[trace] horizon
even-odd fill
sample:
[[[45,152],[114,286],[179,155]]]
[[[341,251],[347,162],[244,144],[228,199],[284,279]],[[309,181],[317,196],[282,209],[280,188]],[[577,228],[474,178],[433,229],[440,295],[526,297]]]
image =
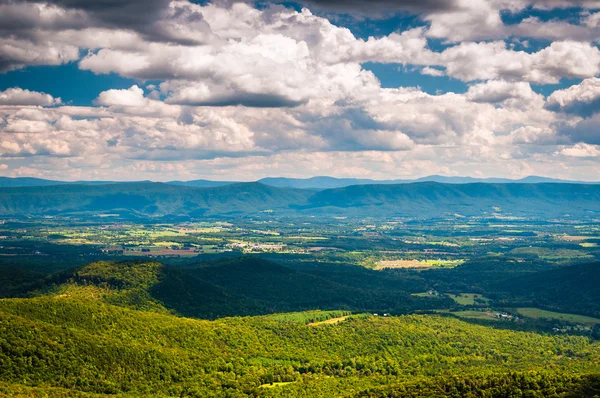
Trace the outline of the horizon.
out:
[[[492,177],[478,177],[459,175],[445,175],[433,174],[413,178],[409,177],[382,179],[377,179],[365,177],[340,177],[328,175],[317,175],[305,177],[267,176],[249,180],[221,180],[206,178],[202,178],[186,180],[180,179],[152,180],[147,179],[143,180],[118,179],[110,180],[96,180],[92,179],[81,180],[55,179],[30,176],[0,176],[0,178],[6,178],[15,180],[20,179],[38,179],[40,180],[73,183],[82,182],[132,183],[141,182],[164,183],[203,181],[221,183],[251,183],[269,179],[298,180],[309,180],[323,178],[337,180],[354,180],[361,181],[366,180],[376,182],[403,181],[410,182],[423,182],[421,180],[433,178],[452,179],[472,179],[478,182],[488,180],[497,180],[518,181],[535,178],[577,183],[581,182],[586,183],[600,183],[600,180],[572,180],[536,175],[529,175],[518,178]]]

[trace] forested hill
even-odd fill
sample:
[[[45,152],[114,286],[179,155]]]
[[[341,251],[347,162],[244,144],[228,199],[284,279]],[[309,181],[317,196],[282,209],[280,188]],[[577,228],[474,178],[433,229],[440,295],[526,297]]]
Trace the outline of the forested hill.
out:
[[[36,187],[5,188],[0,191],[0,213],[18,215],[22,214],[39,215],[116,212],[123,215],[158,217],[167,215],[182,216],[201,216],[205,214],[248,214],[277,209],[288,209],[290,204],[303,203],[312,195],[311,191],[275,188],[256,183],[241,183],[217,187],[205,188],[178,186],[159,183],[125,183],[99,186],[79,185],[67,185]]]
[[[494,288],[505,294],[504,298],[515,305],[539,307],[557,311],[565,311],[600,317],[600,265],[599,261],[574,265],[517,277],[500,282]]]
[[[352,186],[344,188],[320,191],[310,197],[307,209],[337,209],[348,211],[359,209],[364,212],[373,211],[385,214],[397,213],[410,215],[437,216],[447,213],[459,213],[463,215],[478,215],[486,213],[499,213],[528,216],[551,217],[567,214],[577,215],[596,214],[600,211],[600,186],[596,185],[542,183],[538,184],[496,184],[478,183],[457,185],[427,182],[413,184]]]
[[[268,186],[260,183],[239,183],[216,187],[191,187],[149,182],[99,185],[68,185],[3,188],[0,192],[0,215],[58,215],[115,213],[122,216],[149,217],[196,217],[209,215],[245,215],[272,212],[281,215],[339,214],[348,216],[369,214],[391,216],[415,216],[423,218],[437,217],[449,214],[476,215],[495,214],[550,218],[568,215],[577,217],[586,216],[597,217],[600,212],[600,185],[539,183],[535,184],[444,184],[431,182],[393,185],[363,185],[318,191]]]
[[[317,309],[401,313],[407,313],[417,309],[451,308],[454,302],[447,298],[425,298],[411,296],[406,290],[425,290],[424,284],[417,281],[404,283],[393,277],[386,278],[376,271],[361,269],[362,286],[358,287],[353,284],[352,274],[336,275],[316,275],[310,272],[302,272],[263,259],[250,257],[239,257],[207,263],[191,264],[184,267],[167,266],[155,261],[130,261],[122,262],[100,261],[45,277],[40,277],[28,284],[21,291],[5,286],[0,287],[0,297],[9,295],[26,296],[34,294],[65,295],[81,297],[100,296],[105,303],[141,310],[170,313],[194,318],[213,319],[227,316],[256,315]]]

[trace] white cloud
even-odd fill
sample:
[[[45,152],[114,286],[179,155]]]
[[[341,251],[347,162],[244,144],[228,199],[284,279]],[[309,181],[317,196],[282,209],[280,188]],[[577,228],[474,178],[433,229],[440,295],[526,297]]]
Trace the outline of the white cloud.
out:
[[[0,73],[3,72],[22,68],[28,65],[59,65],[79,59],[79,51],[77,47],[71,45],[55,42],[34,41],[0,37]]]
[[[499,79],[543,83],[557,83],[562,77],[577,78],[592,77],[600,73],[600,50],[594,46],[588,44],[576,42],[554,42],[549,46],[535,53],[508,50],[505,41],[496,42],[464,43],[448,48],[439,55],[436,63],[446,67],[446,75],[465,81]]]
[[[95,102],[97,105],[108,106],[140,107],[143,107],[147,102],[144,96],[144,91],[135,84],[128,89],[124,90],[114,89],[102,92],[96,100]]]
[[[542,107],[544,103],[544,97],[534,92],[529,84],[525,82],[510,82],[494,80],[474,85],[470,87],[466,95],[470,101],[482,103],[501,104],[505,107],[510,108],[523,108],[533,107],[538,109]]]
[[[0,105],[22,105],[26,106],[28,105],[51,106],[61,104],[61,98],[53,98],[51,95],[47,94],[14,87],[1,92],[0,93]]]
[[[515,0],[460,0],[455,8],[444,12],[437,12],[425,13],[424,19],[430,23],[430,28],[427,33],[428,37],[444,39],[450,42],[478,41],[504,39],[516,36],[520,37],[556,40],[596,41],[600,40],[600,31],[596,22],[597,16],[583,13],[581,19],[575,23],[556,19],[547,21],[543,21],[535,17],[528,17],[515,24],[505,24],[502,19],[502,12],[513,13],[517,14],[530,6],[534,8],[548,10],[558,8],[569,8],[579,6],[590,8],[598,8],[597,2],[549,1]]]
[[[572,157],[579,157],[583,158],[590,157],[600,157],[600,147],[597,145],[592,145],[581,143],[573,146],[562,149],[559,153],[560,155]]]
[[[522,10],[528,3],[520,0],[458,1],[458,7],[422,16],[432,24],[377,38],[358,39],[351,31],[305,9],[299,12],[276,5],[259,10],[243,2],[203,6],[184,1],[153,1],[145,11],[143,1],[122,3],[140,12],[140,22],[97,5],[96,9],[76,0],[77,11],[54,6],[38,11],[27,8],[10,10],[13,14],[23,12],[22,24],[11,28],[14,34],[0,38],[0,69],[7,70],[29,65],[68,63],[77,59],[80,68],[99,74],[115,73],[138,80],[131,88],[106,90],[98,95],[94,107],[67,106],[43,108],[60,102],[48,94],[29,92],[7,94],[0,106],[0,154],[11,166],[21,158],[62,167],[66,165],[100,177],[115,170],[148,175],[184,173],[181,164],[214,167],[222,173],[273,174],[278,168],[292,174],[296,166],[310,174],[347,174],[388,176],[401,172],[407,175],[439,173],[471,174],[464,170],[481,170],[483,174],[501,170],[515,174],[542,171],[568,145],[595,144],[597,120],[572,111],[573,104],[594,104],[597,98],[596,75],[600,74],[600,50],[593,44],[596,14],[584,15],[586,25],[577,26],[560,21],[545,22],[531,18],[507,28],[499,17],[500,9]],[[398,63],[426,75],[452,78],[471,83],[466,93],[430,95],[417,88],[383,88],[375,75],[361,66],[362,62]],[[502,39],[513,33],[558,39],[537,52],[516,51]],[[532,90],[530,83],[555,83],[564,77],[586,79],[583,83],[545,98]],[[447,42],[444,51],[432,51],[427,42],[434,36]],[[584,168],[590,157],[564,156]],[[19,172],[43,170],[23,162]]]
[[[441,70],[429,67],[423,67],[425,68],[421,69],[421,74],[432,76],[436,76],[438,77],[445,76],[445,74],[443,70]]]
[[[552,110],[560,110],[571,113],[577,114],[581,116],[588,116],[594,113],[600,113],[600,79],[595,77],[583,80],[580,84],[574,85],[566,89],[555,91],[548,97],[546,107]]]

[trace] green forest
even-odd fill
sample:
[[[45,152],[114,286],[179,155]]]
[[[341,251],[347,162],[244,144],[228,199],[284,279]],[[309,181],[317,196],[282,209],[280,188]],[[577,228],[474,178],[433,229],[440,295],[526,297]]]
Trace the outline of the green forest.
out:
[[[155,261],[97,262],[40,278],[23,298],[0,299],[0,393],[9,396],[93,396],[104,394],[120,396],[263,397],[559,397],[600,396],[600,343],[589,335],[556,334],[497,327],[462,320],[448,312],[431,313],[433,307],[452,309],[453,299],[415,297],[399,289],[393,300],[404,303],[392,305],[365,281],[363,288],[352,290],[353,276],[333,281],[256,258],[245,257],[179,267],[167,266]],[[318,301],[323,309],[288,313],[285,308],[311,308]],[[425,282],[408,280],[402,287],[408,289]],[[257,279],[236,284],[251,272]],[[393,313],[372,312],[377,307]],[[237,316],[225,316],[229,311]]]

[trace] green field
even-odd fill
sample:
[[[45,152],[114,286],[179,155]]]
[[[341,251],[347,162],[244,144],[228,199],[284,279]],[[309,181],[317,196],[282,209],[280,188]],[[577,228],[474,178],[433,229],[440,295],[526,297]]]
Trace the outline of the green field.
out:
[[[591,317],[573,314],[561,313],[543,310],[535,308],[517,308],[516,312],[526,317],[533,318],[540,318],[553,319],[577,324],[594,325],[600,324],[600,319],[595,318]]]
[[[301,324],[313,324],[330,321],[336,319],[342,318],[342,317],[346,318],[352,314],[348,311],[339,311],[341,310],[327,311],[315,310],[313,311],[287,313],[283,313],[265,316],[265,318],[282,322],[285,322]]]
[[[315,322],[307,324],[310,326],[331,325],[337,324],[346,320],[350,317],[350,315],[346,315],[346,316],[335,318],[330,319],[323,321]]]

